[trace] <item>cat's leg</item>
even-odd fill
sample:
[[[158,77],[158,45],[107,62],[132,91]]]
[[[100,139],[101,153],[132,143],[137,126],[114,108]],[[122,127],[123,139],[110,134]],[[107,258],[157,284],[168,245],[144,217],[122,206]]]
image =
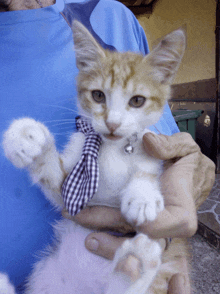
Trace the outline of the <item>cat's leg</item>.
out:
[[[85,135],[81,132],[77,132],[72,134],[68,143],[60,156],[60,157],[62,161],[63,167],[66,173],[69,174],[72,170],[73,166],[75,166],[80,159],[85,141]]]
[[[164,209],[164,202],[163,197],[160,191],[159,183],[156,175],[150,174],[143,172],[139,172],[135,174],[135,175],[124,190],[121,195],[121,211],[129,223],[133,223],[137,225],[141,225],[145,220],[151,221],[155,220],[159,212]]]
[[[0,273],[0,294],[14,294],[16,293],[15,290],[14,286],[10,283],[10,281],[7,275],[3,273]]]
[[[63,169],[59,154],[56,149],[53,135],[49,131],[43,124],[32,119],[28,118],[21,118],[23,119],[14,120],[5,133],[3,137],[3,147],[7,158],[18,168],[26,168],[30,173],[31,178],[34,184],[38,184],[42,189],[46,196],[55,206],[62,207],[63,203],[60,193],[60,189],[65,176],[65,173]]]
[[[142,234],[138,234],[136,237],[130,240],[126,240],[122,245],[116,252],[114,260],[114,272],[112,276],[108,287],[107,294],[113,293],[120,294],[147,294],[147,291],[151,285],[158,271],[161,264],[161,258],[162,250],[158,242],[149,239],[146,235]]]

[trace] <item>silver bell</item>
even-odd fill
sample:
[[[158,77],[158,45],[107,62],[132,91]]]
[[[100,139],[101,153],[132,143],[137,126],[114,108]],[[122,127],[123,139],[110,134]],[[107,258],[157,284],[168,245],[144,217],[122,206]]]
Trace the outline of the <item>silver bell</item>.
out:
[[[125,144],[124,150],[126,154],[131,154],[134,152],[134,148],[133,147],[129,142],[126,146]]]

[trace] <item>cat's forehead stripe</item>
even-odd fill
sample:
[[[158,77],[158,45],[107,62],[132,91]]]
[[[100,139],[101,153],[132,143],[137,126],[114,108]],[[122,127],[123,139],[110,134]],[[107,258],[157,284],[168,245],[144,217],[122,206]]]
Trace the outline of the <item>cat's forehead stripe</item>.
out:
[[[137,63],[141,63],[140,62],[143,57],[139,56],[134,56],[133,54],[129,53],[125,55],[120,55],[120,53],[110,57],[113,57],[108,60],[108,63],[106,67],[106,68],[110,69],[106,72],[106,76],[111,78],[111,83],[110,80],[106,81],[106,86],[108,83],[108,87],[114,87],[118,85],[119,83],[123,88],[127,87],[127,85],[130,79],[134,76],[136,72],[135,68],[136,68]]]

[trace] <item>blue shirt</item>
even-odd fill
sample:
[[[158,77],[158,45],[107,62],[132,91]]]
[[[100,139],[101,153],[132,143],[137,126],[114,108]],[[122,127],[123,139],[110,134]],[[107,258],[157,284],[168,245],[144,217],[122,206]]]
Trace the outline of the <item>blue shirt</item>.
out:
[[[132,13],[119,2],[110,0],[93,0],[86,2],[67,3],[64,9],[63,0],[57,0],[56,4],[42,9],[6,12],[0,13],[0,117],[0,131],[1,137],[13,119],[28,116],[45,123],[55,135],[58,149],[62,149],[66,143],[70,134],[74,129],[74,119],[77,114],[75,78],[77,73],[73,48],[72,33],[70,28],[60,12],[62,9],[66,18],[70,23],[74,17],[81,21],[92,33],[103,47],[115,50],[125,51],[130,50],[147,54],[149,51],[146,38],[143,30]],[[25,171],[15,169],[5,157],[1,147],[0,152],[0,172],[1,176],[0,195],[0,271],[7,272],[19,291],[33,264],[37,259],[37,254],[53,241],[53,233],[50,224],[61,217],[59,213],[55,211],[37,187],[32,185]],[[167,105],[163,116],[154,130],[169,135],[178,131],[177,127]]]

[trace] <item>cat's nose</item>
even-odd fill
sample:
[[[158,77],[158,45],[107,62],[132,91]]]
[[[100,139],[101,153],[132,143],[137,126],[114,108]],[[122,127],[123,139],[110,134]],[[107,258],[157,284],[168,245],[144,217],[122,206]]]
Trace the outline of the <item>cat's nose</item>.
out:
[[[113,133],[120,125],[120,123],[111,123],[106,121],[106,125],[110,132]]]

